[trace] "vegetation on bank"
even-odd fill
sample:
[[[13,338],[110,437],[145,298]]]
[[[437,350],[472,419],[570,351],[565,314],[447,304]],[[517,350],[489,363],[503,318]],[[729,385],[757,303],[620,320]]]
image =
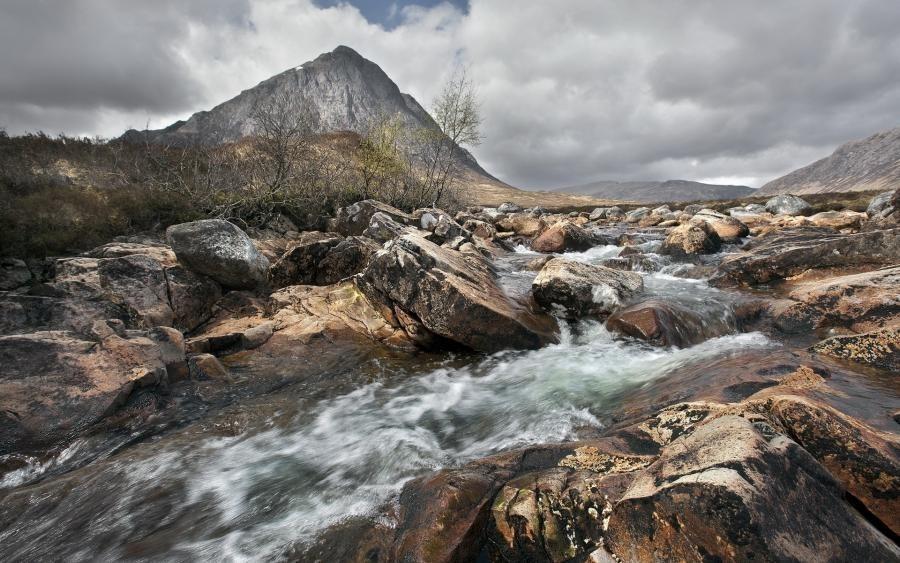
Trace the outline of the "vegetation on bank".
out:
[[[466,156],[462,147],[480,142],[478,105],[471,82],[461,72],[450,79],[434,103],[435,127],[414,130],[396,116],[386,115],[371,120],[362,135],[350,132],[317,134],[316,110],[301,96],[275,96],[254,110],[255,135],[231,144],[216,146],[182,146],[34,134],[11,137],[0,131],[0,255],[27,258],[67,254],[89,249],[118,236],[160,230],[172,224],[203,218],[225,218],[245,227],[260,227],[280,213],[302,228],[322,227],[323,218],[332,215],[337,208],[369,197],[406,210],[434,205],[452,210],[459,205],[458,187]]]

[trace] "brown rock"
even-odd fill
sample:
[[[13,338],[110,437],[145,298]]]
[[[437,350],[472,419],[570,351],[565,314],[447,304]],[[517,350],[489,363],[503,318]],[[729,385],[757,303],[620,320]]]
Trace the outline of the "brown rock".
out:
[[[695,224],[685,224],[670,230],[660,249],[660,253],[675,256],[680,256],[702,254],[709,254],[718,252],[721,246],[721,240],[716,232],[706,221]]]
[[[532,249],[537,252],[552,253],[559,253],[567,251],[582,251],[591,248],[596,242],[590,232],[568,221],[562,221],[548,228],[532,242]]]
[[[869,333],[855,335],[837,336],[826,339],[813,346],[811,350],[818,353],[834,357],[870,365],[891,371],[895,373],[900,372],[900,327],[880,329]]]
[[[719,325],[707,325],[699,315],[677,305],[656,300],[649,300],[629,306],[612,314],[607,321],[607,326],[610,330],[647,341],[658,345],[684,347],[697,344],[712,337],[723,335],[724,331],[715,330]]]

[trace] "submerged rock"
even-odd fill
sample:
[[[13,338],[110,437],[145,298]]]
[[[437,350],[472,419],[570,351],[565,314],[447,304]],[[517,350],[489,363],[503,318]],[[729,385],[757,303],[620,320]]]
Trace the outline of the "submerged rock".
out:
[[[548,311],[557,312],[566,318],[573,319],[589,316],[606,316],[617,308],[625,301],[643,290],[643,280],[640,274],[613,269],[560,258],[554,258],[546,263],[540,271],[532,284],[532,292],[536,301]]]
[[[236,289],[252,289],[266,282],[269,262],[256,248],[248,236],[236,226],[224,220],[211,219],[174,225],[167,229],[166,238],[181,263],[193,272],[208,276],[227,288]]]
[[[658,345],[684,347],[697,344],[711,337],[719,336],[725,332],[706,328],[703,317],[681,306],[656,300],[649,300],[629,306],[613,313],[607,321],[607,326],[610,330],[647,341]]]

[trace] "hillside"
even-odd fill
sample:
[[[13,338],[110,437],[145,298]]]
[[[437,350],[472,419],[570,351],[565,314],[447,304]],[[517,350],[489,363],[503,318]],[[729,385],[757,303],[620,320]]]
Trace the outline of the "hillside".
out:
[[[800,194],[876,190],[881,191],[897,187],[900,183],[900,127],[886,131],[877,133],[865,139],[849,142],[840,146],[829,156],[767,183],[758,192],[766,195],[786,193]]]
[[[625,182],[607,181],[601,181],[575,186],[559,188],[554,190],[569,193],[583,194],[591,197],[618,200],[630,200],[644,202],[657,202],[666,201],[671,202],[703,200],[732,199],[751,195],[756,191],[746,186],[708,184],[699,182],[682,180],[669,180],[667,181],[629,181]]]

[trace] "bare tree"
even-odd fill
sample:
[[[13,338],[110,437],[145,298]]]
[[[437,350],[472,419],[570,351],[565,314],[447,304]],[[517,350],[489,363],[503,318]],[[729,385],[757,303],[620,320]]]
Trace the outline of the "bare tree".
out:
[[[448,195],[458,177],[460,162],[464,155],[462,147],[479,145],[482,139],[480,130],[481,120],[479,104],[474,86],[465,69],[457,69],[450,77],[432,104],[432,115],[440,130],[428,130],[424,131],[426,175],[425,180],[426,189],[433,194],[433,201],[438,202]]]

